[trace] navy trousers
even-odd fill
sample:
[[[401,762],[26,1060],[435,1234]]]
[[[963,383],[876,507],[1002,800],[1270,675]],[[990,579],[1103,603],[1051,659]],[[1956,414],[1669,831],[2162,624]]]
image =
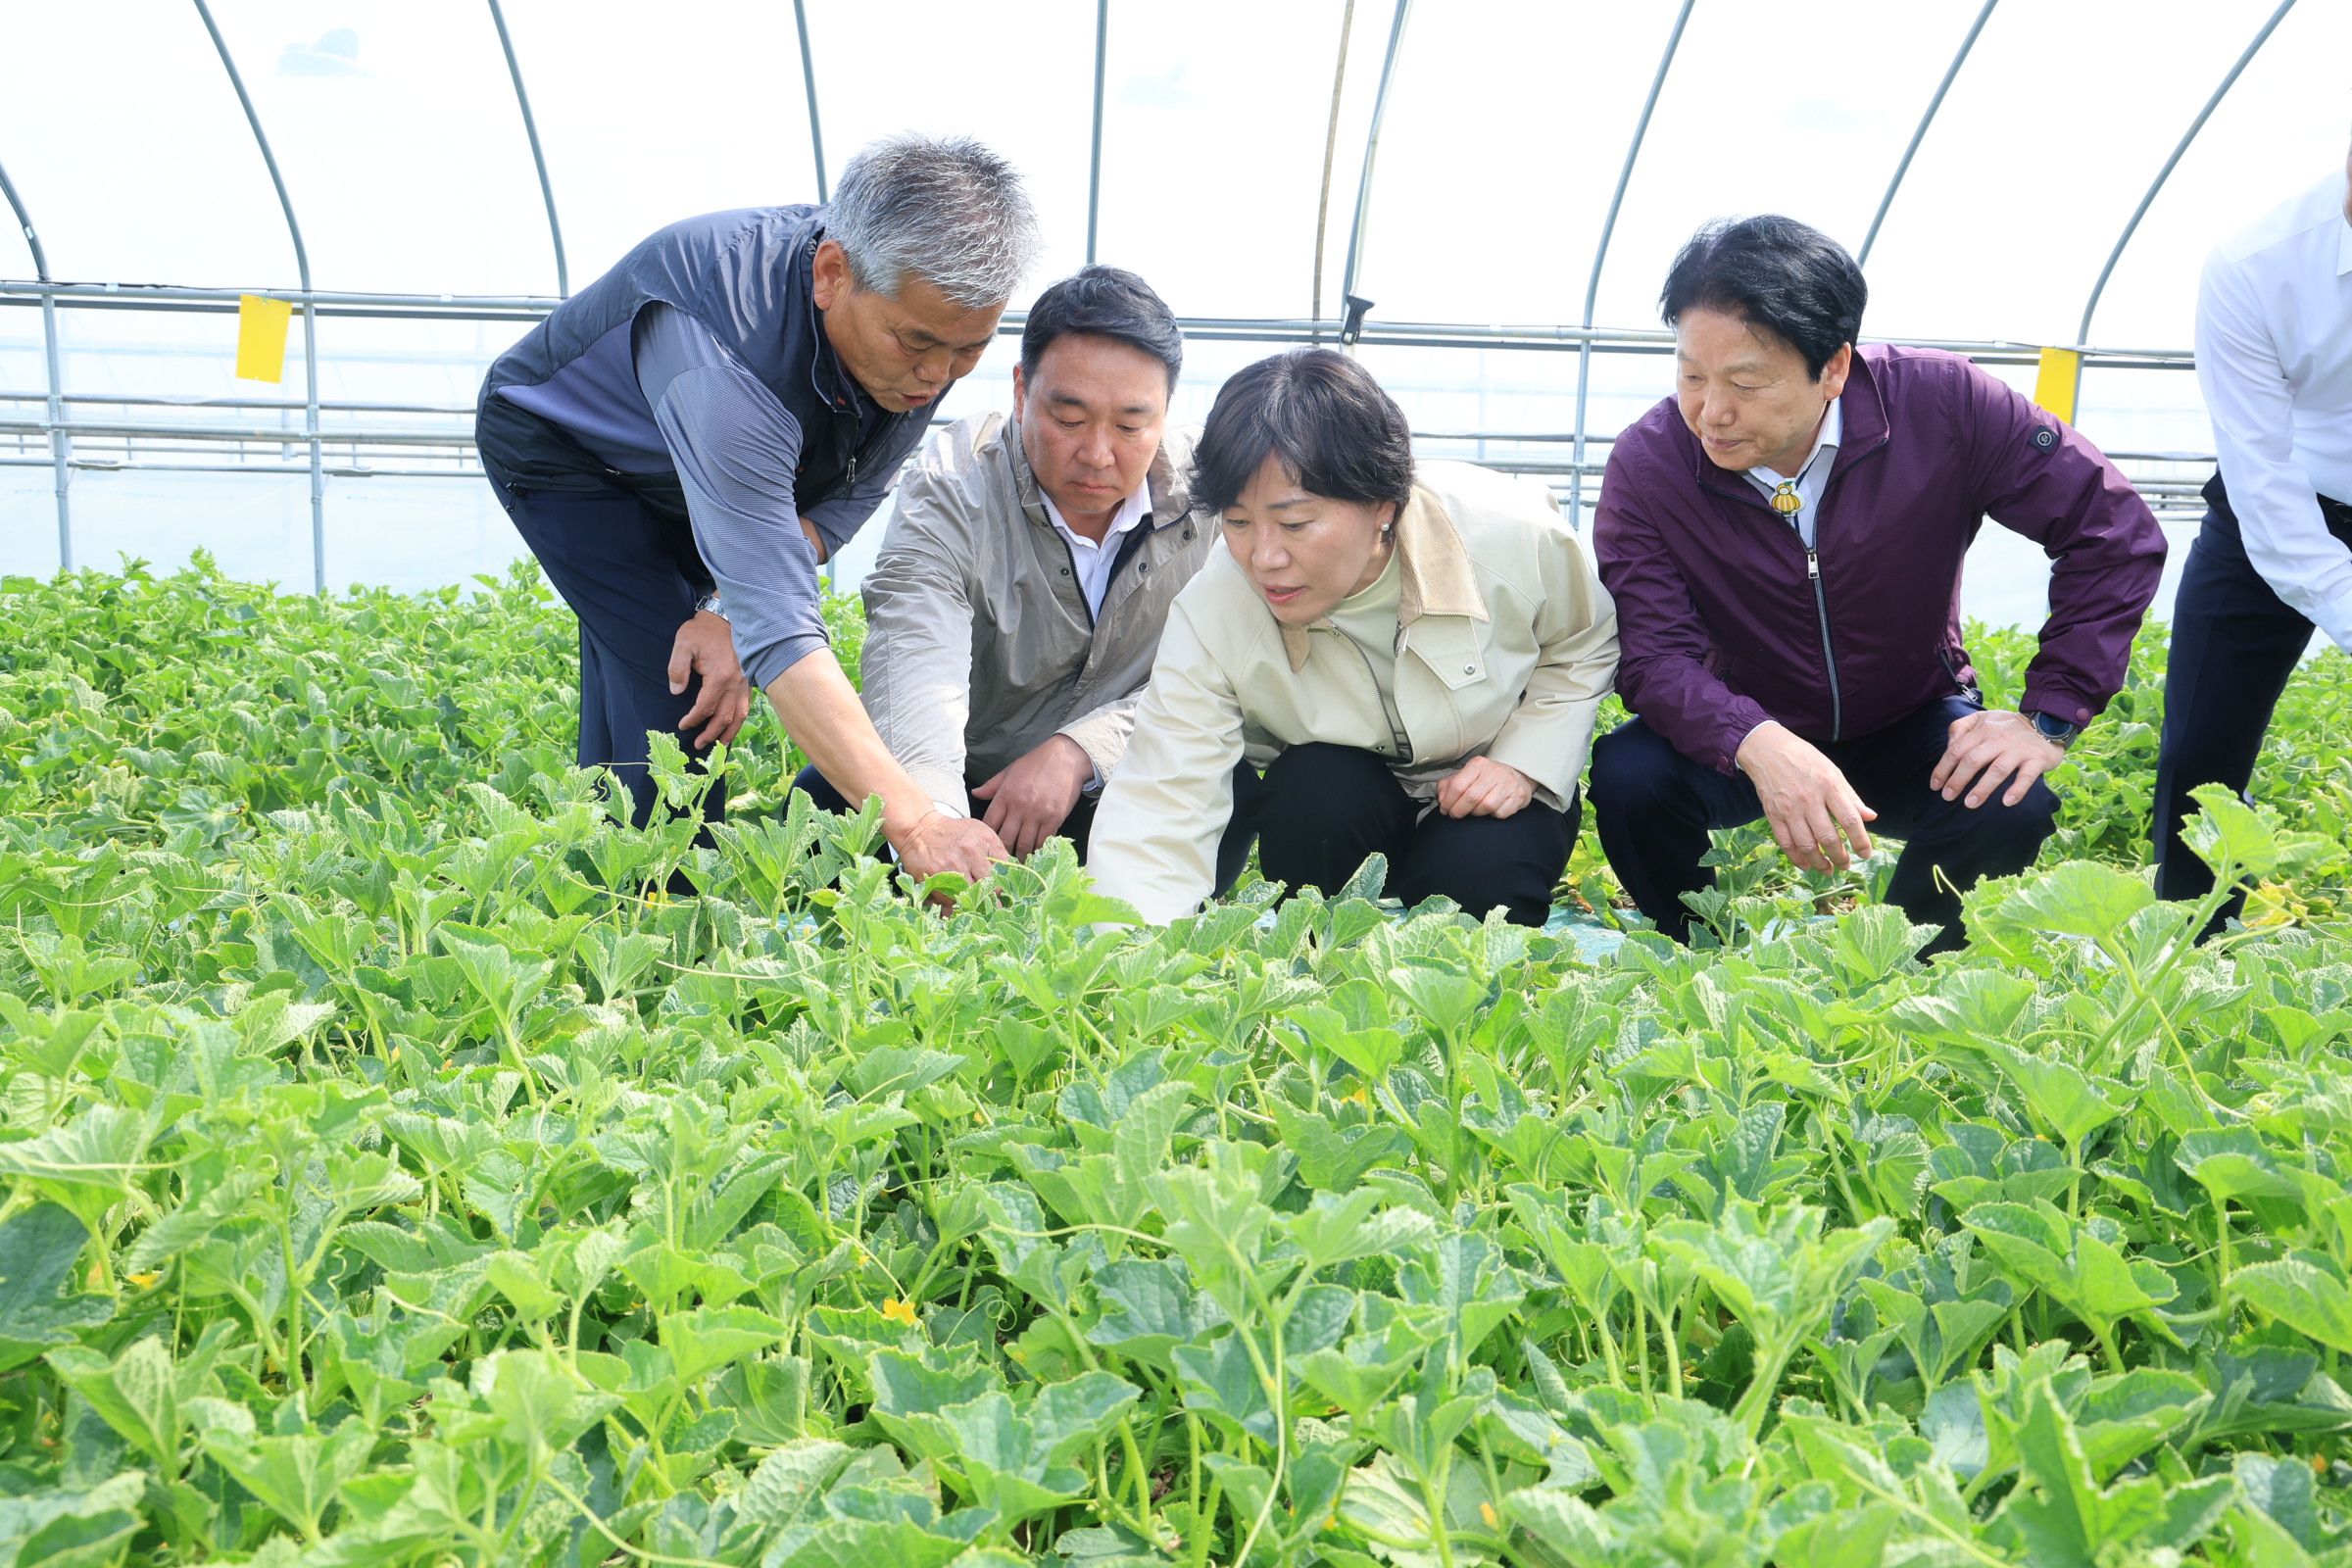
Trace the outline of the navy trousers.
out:
[[[1259,787],[1258,774],[1245,762],[1235,769],[1234,788],[1237,810],[1218,848],[1216,895],[1221,896],[1232,887],[1247,862],[1253,838],[1248,806]],[[1087,858],[1099,797],[1082,795],[1056,833],[1071,841],[1082,864]],[[802,768],[791,786],[808,795],[819,808],[847,815],[854,808],[812,765]],[[984,817],[991,803],[967,794],[967,809],[974,818]]]
[[[683,694],[670,693],[667,667],[677,631],[693,616],[696,601],[713,586],[686,520],[668,518],[626,491],[608,489],[591,492],[511,491],[493,482],[508,514],[579,622],[581,682],[578,763],[612,768],[631,792],[633,820],[641,827],[650,820],[659,795],[649,773],[649,730],[675,735],[691,761],[706,756],[676,727],[700,695],[700,676],[690,677]],[[703,807],[706,821],[724,817],[724,781],[713,785]]]
[[[1984,877],[2013,874],[2031,865],[2054,824],[2058,797],[2038,780],[2017,807],[2004,806],[1998,794],[1972,810],[1962,798],[1947,802],[1928,782],[1946,747],[1950,723],[1982,708],[1972,697],[1956,695],[1931,703],[1877,733],[1821,748],[1877,815],[1870,830],[1906,841],[1886,894],[1914,922],[1944,927],[1926,952],[1955,949],[1963,943],[1958,893]],[[1609,862],[1644,915],[1678,941],[1689,942],[1694,916],[1681,896],[1714,886],[1714,871],[1699,862],[1710,847],[1708,831],[1745,825],[1764,814],[1750,780],[1687,758],[1638,717],[1595,742],[1591,783],[1599,834]]]
[[[2277,703],[2312,636],[2314,623],[2280,600],[2246,557],[2238,523],[2218,473],[2203,491],[2210,507],[2184,567],[2174,608],[2152,828],[2159,896],[2169,900],[2200,899],[2213,888],[2213,872],[2180,839],[2180,823],[2199,808],[2188,793],[2201,784],[2220,783],[2243,797]],[[2328,518],[2333,536],[2352,546],[2352,513]],[[2216,914],[2211,930],[2240,911],[2243,894],[2237,894]]]
[[[1510,817],[1449,817],[1407,795],[1382,757],[1359,749],[1313,742],[1288,749],[1266,769],[1250,808],[1263,876],[1295,888],[1313,887],[1328,897],[1345,885],[1372,853],[1384,854],[1390,865],[1387,891],[1410,906],[1442,894],[1478,919],[1499,906],[1513,924],[1543,926],[1581,822],[1581,802],[1573,799],[1566,813],[1534,801]]]

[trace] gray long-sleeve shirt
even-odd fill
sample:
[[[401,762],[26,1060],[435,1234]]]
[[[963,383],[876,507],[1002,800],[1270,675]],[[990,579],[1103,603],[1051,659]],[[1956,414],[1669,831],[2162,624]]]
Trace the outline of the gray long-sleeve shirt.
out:
[[[816,555],[802,532],[793,479],[801,459],[802,429],[790,411],[694,317],[656,301],[639,312],[632,333],[633,363],[639,384],[683,485],[699,553],[710,571],[733,628],[738,656],[752,680],[762,687],[827,642],[820,612]],[[850,491],[808,508],[806,516],[831,553],[843,545],[880,503],[895,475],[895,466],[879,466]],[[860,393],[860,445],[883,414]]]
[[[743,664],[763,685],[824,641],[813,555],[800,533],[801,516],[832,547],[849,538],[872,512],[928,424],[928,409],[891,415],[878,409],[833,353],[813,298],[813,258],[824,237],[824,208],[790,206],[700,215],[655,232],[499,357],[485,375],[476,423],[477,448],[492,479],[510,493],[626,491],[665,519],[692,525],[709,578],[722,586]]]

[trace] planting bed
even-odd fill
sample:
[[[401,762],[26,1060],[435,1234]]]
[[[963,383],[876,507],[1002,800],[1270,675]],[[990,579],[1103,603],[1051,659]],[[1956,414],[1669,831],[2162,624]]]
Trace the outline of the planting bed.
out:
[[[869,858],[870,827],[782,809],[786,757],[765,718],[727,761],[738,808],[713,845],[614,824],[592,778],[569,769],[574,629],[528,573],[465,596],[281,598],[202,570],[164,580],[137,571],[0,589],[0,1565],[166,1564],[2292,1564],[2351,1561],[2352,1400],[2352,937],[2341,922],[2352,664],[2328,652],[2296,676],[2250,809],[2221,800],[2202,832],[2256,891],[2248,930],[2193,951],[2194,909],[2154,904],[2140,869],[2162,641],[2058,779],[2070,805],[2042,867],[1972,898],[1975,950],[1922,967],[1914,930],[1856,884],[1789,877],[1748,833],[1724,838],[1723,948],[1688,954],[1635,931],[1595,965],[1598,945],[1348,898],[1271,905],[1266,887],[1162,933],[1123,930],[1059,846],[947,919],[922,909]],[[1606,867],[1585,847],[1562,894],[1586,926],[1620,923]],[[2030,639],[1986,634],[1979,650],[1992,694],[2015,689]]]

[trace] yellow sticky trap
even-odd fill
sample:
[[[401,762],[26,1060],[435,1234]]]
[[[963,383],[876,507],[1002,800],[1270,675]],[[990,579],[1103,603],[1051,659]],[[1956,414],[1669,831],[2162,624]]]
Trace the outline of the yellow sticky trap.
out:
[[[248,294],[239,296],[239,326],[235,377],[276,383],[283,381],[283,369],[292,307],[290,302]]]
[[[2081,353],[2076,350],[2046,347],[2040,349],[2038,373],[2033,402],[2067,424],[2074,424],[2081,370]]]

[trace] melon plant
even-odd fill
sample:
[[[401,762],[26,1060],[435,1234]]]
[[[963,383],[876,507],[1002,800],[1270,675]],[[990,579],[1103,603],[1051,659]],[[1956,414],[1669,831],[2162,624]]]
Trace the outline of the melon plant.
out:
[[[631,830],[598,777],[568,766],[575,629],[528,569],[462,593],[287,598],[198,568],[0,583],[0,1564],[74,1564],[1396,1565],[2346,1563],[2347,1353],[2352,1337],[2352,936],[2343,923],[2346,661],[2328,652],[2298,671],[2251,805],[2209,794],[2198,840],[2227,881],[2256,890],[2242,925],[2199,948],[2202,908],[2157,902],[2139,865],[2163,644],[2146,638],[2129,690],[2068,763],[2065,830],[2038,867],[1971,895],[1972,949],[1921,964],[1919,931],[1858,885],[1812,886],[1726,835],[1719,941],[1691,952],[1634,928],[1604,944],[1384,903],[1376,861],[1341,897],[1278,900],[1265,883],[1164,930],[1138,929],[1057,844],[939,915],[880,860],[872,817],[824,818],[780,792],[790,757],[764,718],[721,761],[736,805],[706,841],[683,819]],[[1579,919],[1635,928],[1588,853]],[[681,808],[706,785],[664,748],[656,773]],[[1984,636],[1987,680],[2015,679],[2024,639]]]

